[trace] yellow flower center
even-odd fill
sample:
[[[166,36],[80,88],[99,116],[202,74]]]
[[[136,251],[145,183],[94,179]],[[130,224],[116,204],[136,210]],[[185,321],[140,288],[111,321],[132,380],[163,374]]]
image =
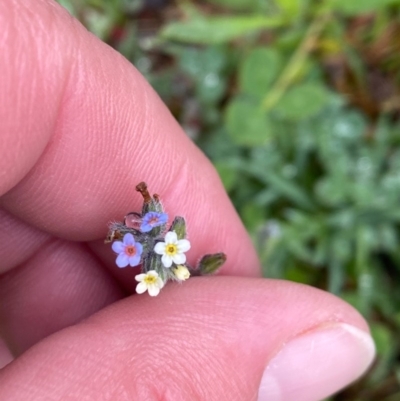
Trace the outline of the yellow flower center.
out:
[[[136,247],[132,245],[128,245],[130,246],[126,246],[125,251],[126,254],[131,257],[132,255],[133,257],[136,253]]]
[[[166,254],[170,256],[174,256],[177,252],[177,246],[174,244],[167,244],[165,248],[165,250]]]
[[[148,285],[152,285],[156,284],[157,280],[157,277],[151,275],[147,275],[144,279],[144,282]]]

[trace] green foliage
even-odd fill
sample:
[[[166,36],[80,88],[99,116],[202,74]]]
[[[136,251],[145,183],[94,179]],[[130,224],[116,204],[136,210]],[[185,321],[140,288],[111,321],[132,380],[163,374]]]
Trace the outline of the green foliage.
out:
[[[187,21],[181,22],[173,22],[166,26],[161,32],[161,37],[165,39],[186,43],[195,44],[217,44],[227,42],[245,35],[259,31],[264,28],[279,27],[282,23],[281,19],[256,15],[252,16],[236,17],[205,17],[197,14],[196,16]]]
[[[238,145],[250,146],[261,145],[266,142],[272,129],[271,123],[266,115],[258,108],[258,104],[246,98],[234,98],[230,103],[226,110],[226,127],[232,138]]]
[[[300,0],[296,1],[288,0],[277,0],[276,3],[280,9],[283,14],[288,16],[292,18],[294,18],[299,15],[301,10],[302,4],[305,1]]]
[[[209,3],[219,6],[220,6],[235,10],[253,10],[257,8],[258,4],[261,1],[257,0],[209,0]]]
[[[343,13],[347,15],[351,16],[364,13],[371,13],[384,8],[388,6],[396,5],[400,4],[400,0],[346,0],[329,0],[329,5],[332,9]]]
[[[309,83],[305,83],[294,86],[287,91],[280,100],[275,107],[275,112],[280,115],[281,118],[297,121],[310,118],[317,115],[326,108],[330,101],[330,94],[324,86],[316,82],[311,82]]]
[[[378,358],[371,373],[363,380],[330,400],[357,401],[362,397],[363,401],[391,401],[399,398],[400,356],[400,246],[400,134],[399,25],[400,0],[211,0],[207,2],[187,3],[175,8],[142,11],[145,1],[59,0],[92,31],[118,49],[144,73],[174,114],[214,163],[229,194],[254,240],[262,262],[265,276],[294,280],[331,291],[353,305],[369,320],[377,346]],[[211,271],[219,262],[218,255],[212,255],[202,264]],[[160,29],[160,14],[165,22]]]
[[[243,64],[239,70],[239,84],[242,91],[247,94],[262,98],[267,92],[277,77],[283,65],[283,61],[280,54],[277,50],[264,47],[260,47],[252,50],[245,58]]]

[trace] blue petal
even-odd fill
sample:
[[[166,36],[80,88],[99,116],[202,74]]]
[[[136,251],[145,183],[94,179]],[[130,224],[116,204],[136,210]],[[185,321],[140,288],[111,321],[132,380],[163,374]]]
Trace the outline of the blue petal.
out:
[[[168,214],[166,213],[160,213],[159,220],[159,225],[164,224],[168,221]]]
[[[143,232],[147,232],[151,231],[153,227],[148,222],[142,221],[142,223],[140,227],[140,230]]]
[[[143,216],[142,221],[146,223],[150,222],[148,221],[154,218],[155,217],[157,217],[157,213],[153,212],[149,212],[144,215],[146,216]]]
[[[137,242],[136,241],[135,247],[136,245],[136,255],[140,257],[143,251],[143,247],[141,243]]]
[[[135,240],[132,234],[130,233],[128,233],[124,235],[123,242],[126,245],[135,245]]]
[[[133,267],[139,265],[140,263],[140,259],[141,261],[140,255],[136,254],[135,256],[129,257],[129,265]]]
[[[152,228],[155,227],[165,224],[168,220],[168,214],[166,213],[153,212],[149,212],[145,214],[145,215],[142,219],[141,231],[143,232],[147,232],[151,231]],[[150,223],[151,219],[152,220],[156,218],[158,222],[154,222]]]
[[[120,253],[117,258],[116,261],[117,266],[121,268],[128,266],[129,262],[129,257],[124,253]]]
[[[121,241],[114,241],[112,245],[112,249],[115,253],[119,253],[124,252],[125,246]]]

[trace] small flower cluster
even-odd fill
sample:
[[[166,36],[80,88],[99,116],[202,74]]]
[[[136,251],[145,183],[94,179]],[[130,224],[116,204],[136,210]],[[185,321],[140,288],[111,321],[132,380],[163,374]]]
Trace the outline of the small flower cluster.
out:
[[[106,242],[112,242],[112,250],[117,254],[116,265],[121,268],[141,265],[142,273],[135,276],[137,282],[136,291],[139,295],[147,291],[150,296],[157,296],[168,280],[182,282],[186,280],[192,275],[205,275],[215,273],[226,260],[225,254],[221,253],[206,255],[200,260],[196,268],[192,268],[187,262],[185,253],[192,247],[186,236],[186,223],[184,217],[177,216],[167,230],[168,216],[164,211],[158,195],[150,196],[146,185],[143,181],[135,187],[143,196],[144,201],[141,213],[132,212],[126,215],[123,223],[116,222],[110,224],[109,231]]]

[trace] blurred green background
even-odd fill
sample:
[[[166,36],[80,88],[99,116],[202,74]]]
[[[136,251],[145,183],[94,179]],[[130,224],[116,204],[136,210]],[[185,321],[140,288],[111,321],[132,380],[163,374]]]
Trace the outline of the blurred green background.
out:
[[[234,203],[256,244],[267,277],[278,277],[309,284],[333,292],[355,306],[370,322],[379,357],[367,377],[330,399],[337,401],[400,401],[400,251],[400,0],[212,0],[194,1],[138,0],[58,0],[91,31],[123,54],[142,72],[160,95],[188,134],[213,161]]]

